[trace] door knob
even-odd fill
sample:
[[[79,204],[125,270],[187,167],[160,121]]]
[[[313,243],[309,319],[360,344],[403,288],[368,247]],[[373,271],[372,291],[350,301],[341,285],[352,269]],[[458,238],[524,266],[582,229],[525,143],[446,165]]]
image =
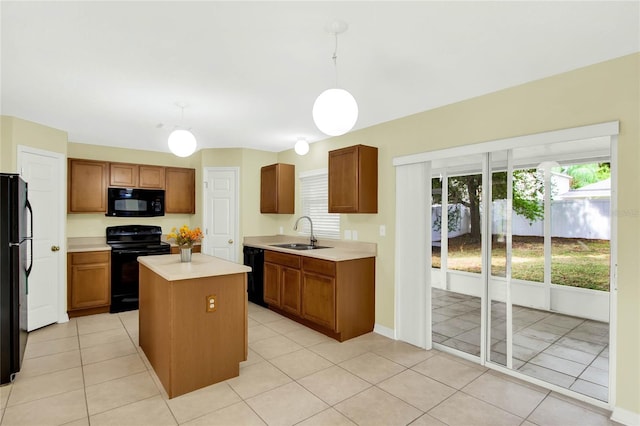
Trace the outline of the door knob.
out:
[[[233,240],[231,239],[229,239],[228,242],[229,244],[233,244]]]
[[[52,252],[56,252],[60,250],[60,247],[59,246],[53,245],[52,247],[51,245],[51,250]]]

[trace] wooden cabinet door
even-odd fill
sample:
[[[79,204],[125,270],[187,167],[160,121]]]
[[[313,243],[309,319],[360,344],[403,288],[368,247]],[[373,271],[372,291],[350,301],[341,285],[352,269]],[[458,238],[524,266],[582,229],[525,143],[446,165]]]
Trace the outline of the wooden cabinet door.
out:
[[[261,188],[260,209],[261,213],[277,213],[277,169],[275,164],[270,166],[261,167]]]
[[[138,186],[138,165],[121,163],[110,163],[110,186],[115,187],[134,188]]]
[[[378,148],[362,145],[356,145],[329,152],[328,182],[329,198],[329,205],[328,212],[333,213],[377,213],[378,165]]]
[[[165,189],[165,168],[160,166],[155,166],[139,165],[139,174],[138,187],[146,189]]]
[[[334,277],[326,276],[308,272],[304,272],[302,284],[302,316],[307,319],[336,332],[336,283]]]
[[[186,168],[165,168],[165,213],[178,213],[195,214],[195,170]]]
[[[71,310],[87,308],[92,308],[110,305],[110,252],[99,252],[73,253],[69,255],[68,260],[70,264],[68,281],[69,281],[68,309]]]
[[[301,315],[301,275],[300,270],[285,267],[281,267],[280,277],[281,291],[282,292],[281,299],[281,309],[299,316]]]
[[[295,165],[278,163],[261,168],[261,178],[260,209],[261,213],[269,213],[290,214],[294,214],[295,188]]]
[[[265,262],[263,271],[264,277],[264,289],[263,293],[264,301],[268,304],[277,307],[281,307],[280,271],[280,267],[275,264]]]
[[[329,212],[333,212],[350,213],[357,212],[358,204],[358,167],[357,146],[354,146],[329,152],[328,182],[329,196]]]
[[[68,159],[68,212],[73,213],[105,213],[107,209],[107,192],[109,171],[107,162],[77,159]]]

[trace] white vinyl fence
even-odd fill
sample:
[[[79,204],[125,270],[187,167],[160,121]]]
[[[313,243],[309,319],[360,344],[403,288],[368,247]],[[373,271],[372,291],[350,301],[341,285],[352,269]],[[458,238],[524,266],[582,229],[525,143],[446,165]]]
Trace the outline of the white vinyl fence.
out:
[[[610,240],[610,200],[606,198],[597,198],[594,199],[553,200],[551,208],[551,237],[597,239]],[[512,234],[520,236],[544,236],[542,220],[530,223],[528,219],[516,214],[513,219]],[[506,234],[506,200],[497,200],[492,203],[493,213],[492,234]],[[448,233],[450,238],[470,232],[469,208],[460,204],[450,205],[450,212],[459,211],[459,220],[454,229]],[[441,217],[441,205],[432,205],[432,241],[441,241],[441,230],[434,230]]]

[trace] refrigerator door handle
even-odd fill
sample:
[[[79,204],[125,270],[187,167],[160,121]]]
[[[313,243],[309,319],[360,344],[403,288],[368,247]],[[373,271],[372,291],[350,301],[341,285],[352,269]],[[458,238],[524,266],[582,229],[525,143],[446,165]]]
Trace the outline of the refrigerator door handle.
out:
[[[26,204],[26,206],[30,213],[31,235],[31,236],[26,238],[30,243],[30,264],[26,271],[27,278],[29,276],[33,266],[33,212],[32,207],[29,201],[27,199]]]

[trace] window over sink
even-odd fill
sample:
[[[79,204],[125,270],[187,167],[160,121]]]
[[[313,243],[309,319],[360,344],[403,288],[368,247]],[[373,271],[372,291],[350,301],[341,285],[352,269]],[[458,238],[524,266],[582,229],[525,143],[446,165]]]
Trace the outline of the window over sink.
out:
[[[340,239],[340,214],[332,213],[328,213],[328,173],[327,169],[321,169],[305,172],[299,174],[301,189],[302,215],[308,216],[312,219],[314,227],[314,233],[316,237],[332,238],[336,239]],[[304,221],[301,225],[301,234],[310,235],[310,227],[308,221]]]

